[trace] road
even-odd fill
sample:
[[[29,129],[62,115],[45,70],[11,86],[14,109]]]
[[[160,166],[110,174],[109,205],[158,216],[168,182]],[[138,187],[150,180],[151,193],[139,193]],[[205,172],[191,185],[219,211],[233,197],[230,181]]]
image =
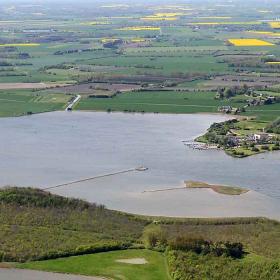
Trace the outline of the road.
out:
[[[77,95],[73,101],[66,107],[65,111],[71,111],[74,105],[81,99],[81,95]]]
[[[0,268],[0,279],[3,280],[103,280],[106,278],[96,277],[90,277],[84,276],[74,275],[55,273],[36,271],[31,270],[13,269]]]

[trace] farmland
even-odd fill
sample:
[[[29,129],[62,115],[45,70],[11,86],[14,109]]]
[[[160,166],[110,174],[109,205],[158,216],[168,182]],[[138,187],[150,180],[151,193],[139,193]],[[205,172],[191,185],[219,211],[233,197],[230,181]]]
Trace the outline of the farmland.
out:
[[[35,113],[48,112],[50,111],[63,110],[70,98],[69,96],[57,94],[52,94],[44,95],[35,92],[31,93],[27,90],[8,90],[4,91],[0,91],[0,117],[12,116],[16,116],[29,115]]]
[[[8,1],[0,1],[0,120],[3,131],[1,135],[1,179],[7,187],[0,186],[0,280],[2,267],[37,270],[124,280],[179,280],[194,279],[225,280],[280,280],[280,222],[271,219],[279,216],[279,196],[278,175],[280,143],[280,9],[279,0],[215,1],[194,0],[184,1],[158,0],[137,2],[100,0],[88,1]],[[30,115],[55,111],[66,111],[34,116]]]
[[[108,100],[91,98],[90,100],[84,99],[78,104],[77,109],[80,110],[94,110],[117,111],[147,112],[170,113],[195,113],[210,112],[214,113],[217,112],[219,106],[230,104],[234,106],[240,103],[239,99],[231,100],[229,104],[227,101],[214,100],[215,93],[211,92],[204,92],[200,93],[196,92],[184,92],[162,91],[144,91],[142,92],[136,92],[124,93]]]
[[[243,47],[246,46],[273,46],[273,44],[266,41],[261,40],[257,39],[229,39],[229,42],[235,46]]]
[[[229,12],[226,7],[220,6],[212,12],[210,4],[205,3],[201,6],[180,4],[168,6],[142,4],[136,8],[126,5],[101,5],[98,12],[80,14],[79,10],[71,10],[75,16],[69,20],[63,13],[52,18],[46,18],[42,15],[36,18],[26,15],[26,20],[22,21],[4,14],[1,22],[2,34],[0,45],[0,83],[22,83],[22,88],[31,83],[57,83],[56,89],[37,92],[44,95],[54,94],[67,95],[83,94],[83,98],[75,108],[77,110],[101,110],[175,113],[218,112],[219,106],[244,104],[243,100],[232,100],[214,101],[212,94],[221,87],[249,85],[252,89],[265,90],[273,96],[280,83],[277,76],[279,51],[278,50],[279,37],[277,31],[277,21],[272,20],[277,11],[265,12],[259,11],[271,11],[260,3],[257,11],[247,4],[245,17],[243,12],[244,8],[239,5]],[[274,107],[248,108],[244,114],[250,116],[258,115],[267,122],[274,118],[278,111]],[[10,106],[2,116],[18,115],[11,102],[4,107]],[[132,86],[103,87],[100,83],[108,84],[112,83]],[[42,112],[46,110],[38,103],[38,109],[34,108],[33,112]],[[58,110],[64,106],[53,106],[49,110]],[[72,87],[59,89],[66,84],[72,84]],[[20,28],[14,28],[20,23]]]

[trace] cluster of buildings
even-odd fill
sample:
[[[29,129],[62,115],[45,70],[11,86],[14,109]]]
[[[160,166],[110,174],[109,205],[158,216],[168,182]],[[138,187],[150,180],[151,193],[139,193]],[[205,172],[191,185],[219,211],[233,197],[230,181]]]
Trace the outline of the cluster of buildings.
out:
[[[273,135],[268,133],[262,132],[260,133],[255,133],[250,135],[242,136],[238,136],[234,134],[230,133],[227,135],[228,143],[229,145],[234,146],[238,146],[244,143],[249,144],[270,144],[273,139]]]
[[[261,96],[257,98],[253,98],[246,101],[248,103],[242,107],[242,108],[234,108],[231,106],[230,105],[220,106],[218,109],[219,112],[230,114],[231,113],[239,113],[242,109],[243,108],[243,110],[246,110],[247,107],[252,106],[271,105],[269,104],[279,103],[280,101],[280,99],[274,96],[269,96],[263,97]]]

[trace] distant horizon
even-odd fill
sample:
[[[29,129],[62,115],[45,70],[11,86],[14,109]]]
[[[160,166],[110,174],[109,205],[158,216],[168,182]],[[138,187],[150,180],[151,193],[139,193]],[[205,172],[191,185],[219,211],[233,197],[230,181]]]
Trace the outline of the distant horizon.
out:
[[[244,1],[242,0],[227,0],[229,1],[221,0],[188,0],[190,1],[182,0],[175,0],[177,1],[169,0],[139,0],[138,3],[144,3],[148,4],[155,3],[178,3],[187,5],[192,3],[203,2],[205,3],[210,2],[214,2],[228,4],[242,2],[240,3],[244,3]],[[6,3],[4,4],[15,3],[28,3],[41,4],[54,2],[56,3],[60,2],[61,3],[73,2],[76,3],[76,1],[74,0],[21,0],[0,0],[0,3]],[[78,3],[84,2],[93,3],[122,3],[134,5],[136,4],[132,4],[130,0],[82,0]],[[269,5],[271,3],[275,3],[280,2],[277,0],[247,0],[246,3],[253,2],[257,2],[261,3],[265,5]]]

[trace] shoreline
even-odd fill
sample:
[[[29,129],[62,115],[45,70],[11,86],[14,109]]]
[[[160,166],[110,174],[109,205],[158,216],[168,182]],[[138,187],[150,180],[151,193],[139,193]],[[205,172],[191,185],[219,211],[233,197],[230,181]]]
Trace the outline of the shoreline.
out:
[[[137,127],[143,127],[141,120],[145,118],[148,122],[150,129],[154,129],[150,122],[155,121],[154,125],[158,128],[158,123],[165,123],[164,120],[170,120],[170,124],[176,124],[181,120],[190,120],[185,124],[178,126],[178,133],[175,133],[171,143],[175,143],[174,149],[178,154],[170,153],[165,156],[167,160],[170,156],[172,159],[171,163],[182,160],[190,169],[182,168],[180,175],[172,166],[161,166],[166,172],[173,171],[170,175],[170,181],[168,176],[167,181],[160,179],[156,179],[158,175],[162,175],[161,171],[156,169],[158,164],[153,165],[153,161],[148,161],[149,154],[146,158],[139,154],[140,163],[146,165],[151,168],[145,175],[137,174],[135,178],[130,176],[124,176],[117,178],[113,186],[109,185],[113,182],[109,180],[103,180],[95,184],[89,183],[80,184],[72,188],[63,188],[54,192],[71,197],[77,197],[86,199],[107,205],[111,209],[116,209],[134,213],[155,215],[162,214],[165,216],[202,217],[208,216],[212,217],[225,216],[261,216],[274,217],[272,212],[275,202],[272,201],[271,209],[268,205],[269,198],[264,197],[258,205],[253,201],[256,196],[252,195],[235,198],[223,198],[211,193],[207,190],[180,190],[166,194],[141,194],[141,191],[145,190],[145,186],[164,187],[180,185],[180,182],[185,179],[202,180],[206,182],[222,183],[236,185],[253,186],[253,189],[257,190],[253,179],[249,182],[228,176],[222,177],[213,170],[214,174],[203,175],[203,171],[199,174],[191,173],[191,169],[197,167],[199,171],[201,164],[199,161],[205,158],[207,163],[211,164],[214,152],[205,153],[187,152],[182,150],[184,148],[178,140],[187,135],[196,135],[202,131],[212,122],[221,120],[221,118],[215,117],[200,117],[196,114],[191,115],[177,116],[172,113],[169,117],[162,115],[147,116],[143,117],[137,113],[137,117],[120,112],[116,112],[115,115],[109,115],[105,112],[93,114],[95,113],[74,112],[72,116],[62,111],[49,114],[52,114],[25,120],[21,122],[16,121],[4,122],[6,127],[19,123],[33,124],[33,120],[36,125],[32,126],[32,130],[36,131],[40,137],[47,137],[47,144],[52,142],[53,133],[49,136],[50,132],[41,134],[43,130],[42,123],[47,122],[49,127],[55,123],[59,124],[54,131],[60,130],[65,121],[78,120],[73,131],[78,132],[87,127],[87,122],[92,123],[92,120],[98,121],[98,129],[105,130],[99,121],[105,120],[106,128],[109,123],[116,124],[115,119],[122,123],[125,120],[131,120],[134,127],[137,121]],[[84,175],[79,173],[79,169],[76,163],[71,164],[71,168],[65,167],[65,175],[62,167],[66,160],[62,160],[56,167],[61,169],[61,178],[57,177],[54,182],[46,183],[46,187],[51,186],[64,181],[69,175],[69,181],[84,177]],[[39,181],[35,178],[27,178],[23,173],[20,181],[8,176],[3,184],[44,186],[44,182],[49,182],[48,176],[40,173],[40,166],[38,170],[42,177]],[[186,133],[184,129],[193,126],[195,120],[203,121],[202,129],[196,129],[194,133]],[[69,139],[69,135],[72,135],[73,126],[70,123],[65,132],[61,133],[61,139]],[[89,166],[85,171],[85,177],[90,177],[101,172]],[[87,158],[87,154],[77,147],[74,151],[77,155],[81,154],[81,165]],[[194,167],[191,162],[185,159],[189,153],[197,159],[197,163]],[[155,148],[158,146],[156,138],[149,137],[144,141],[149,141]],[[278,192],[275,185],[270,191],[262,191],[262,193],[273,194]],[[91,138],[93,133],[88,135],[89,143],[89,147],[94,147]],[[71,155],[73,144],[65,152],[66,156]],[[70,175],[68,171],[77,168],[77,174]],[[46,163],[47,169],[54,160],[50,158]],[[118,170],[119,163],[112,165],[112,170]],[[101,191],[100,186],[108,187],[108,192],[111,191],[109,197],[105,188]],[[229,161],[221,152],[218,152],[225,161],[225,163]],[[132,151],[137,150],[133,139]],[[108,139],[108,144],[112,143],[111,138],[106,136],[105,140]],[[260,190],[270,186],[265,186],[265,181],[259,181],[264,183]],[[32,137],[28,131],[21,134]],[[247,211],[244,206],[247,202],[249,210]],[[101,138],[96,137],[96,141],[99,144]],[[90,158],[87,163],[95,164]],[[168,125],[169,132],[174,126]],[[230,208],[224,213],[222,208]],[[237,166],[238,163],[233,163],[229,166]],[[11,150],[10,155],[14,154],[11,144]],[[34,146],[30,147],[30,151],[34,151]],[[34,160],[30,158],[30,167]],[[243,210],[238,212],[240,204]],[[105,156],[100,153],[100,160]],[[165,136],[158,133],[161,139]],[[135,182],[135,187],[133,187],[133,179]],[[69,159],[74,159],[74,157],[69,156]],[[85,125],[81,125],[85,119]],[[104,146],[105,152],[108,146]],[[77,138],[75,142],[81,140]],[[20,160],[22,155],[18,155]],[[111,168],[108,165],[109,172]],[[95,132],[95,136],[99,135]],[[256,174],[255,170],[252,174]],[[263,165],[261,161],[258,162]]]
[[[250,189],[241,195],[228,195],[215,192],[211,189],[203,188],[188,188],[178,185],[178,187],[162,189],[159,191],[146,191],[139,193],[135,193],[125,198],[121,206],[115,206],[109,203],[102,202],[108,209],[122,213],[136,216],[140,218],[145,217],[155,218],[160,217],[164,218],[193,219],[220,219],[251,218],[265,218],[280,221],[280,210],[279,199],[271,197]],[[83,196],[74,197],[91,202],[95,202]],[[65,196],[64,192],[51,192],[54,194]],[[69,198],[73,196],[65,195]]]
[[[75,109],[71,111],[68,111],[68,113],[106,113],[110,114],[119,113],[135,115],[135,114],[142,115],[192,115],[206,115],[221,116],[226,117],[227,115],[229,119],[235,119],[241,118],[244,116],[238,115],[238,118],[235,116],[232,118],[229,115],[221,113],[207,112],[186,113],[178,113],[150,112],[133,112],[115,111],[111,111],[109,112],[105,110],[77,110]],[[65,109],[58,109],[60,110],[55,110],[39,112],[33,113],[29,115],[25,114],[14,116],[0,116],[0,122],[1,120],[2,119],[16,118],[25,117],[29,117],[35,115],[52,113],[61,112],[65,112]]]
[[[67,110],[69,106],[67,108],[63,110],[49,111],[34,113],[30,115],[25,114],[23,115],[16,116],[0,117],[0,122],[2,118],[3,119],[14,118],[26,117],[30,117],[33,115],[52,113],[58,112],[77,113],[75,112],[82,113],[105,113],[112,114],[117,113],[137,115],[161,115],[159,114],[166,115],[207,115],[212,116],[210,115],[217,116],[226,117],[226,119],[231,120],[235,119],[239,121],[251,119],[253,118],[251,118],[240,115],[229,115],[221,113],[206,112],[188,113],[168,113],[146,112],[130,112],[116,111],[112,111],[108,112],[104,110]],[[254,154],[246,155],[241,156],[235,155],[227,149],[220,147],[219,150],[223,150],[225,154],[235,158],[239,158],[239,159],[263,153],[270,152],[268,151],[263,151],[255,152]],[[212,144],[210,143],[197,140],[199,139],[199,138],[204,136],[207,131],[206,129],[206,132],[202,134],[195,137],[194,136],[193,142],[209,144]],[[75,106],[80,99],[80,96],[77,96],[74,103],[70,105],[75,107]]]
[[[122,210],[110,207],[109,210],[115,211],[123,214],[124,215],[131,215],[136,217],[140,219],[143,218],[153,219],[154,221],[161,220],[166,221],[170,220],[180,222],[196,220],[203,220],[211,222],[224,221],[234,221],[240,219],[267,219],[275,221],[280,222],[280,215],[269,215],[257,213],[253,214],[253,213],[250,214],[246,213],[240,214],[242,213],[234,214],[235,213],[227,214],[228,213],[220,214],[212,214],[208,212],[212,209],[206,209],[207,214],[200,214],[200,213],[188,215],[184,214],[167,214],[151,213],[147,213],[150,211],[144,211],[141,213],[134,211]],[[255,191],[250,190],[244,195],[254,195]],[[174,191],[180,191],[179,187],[178,189]]]

